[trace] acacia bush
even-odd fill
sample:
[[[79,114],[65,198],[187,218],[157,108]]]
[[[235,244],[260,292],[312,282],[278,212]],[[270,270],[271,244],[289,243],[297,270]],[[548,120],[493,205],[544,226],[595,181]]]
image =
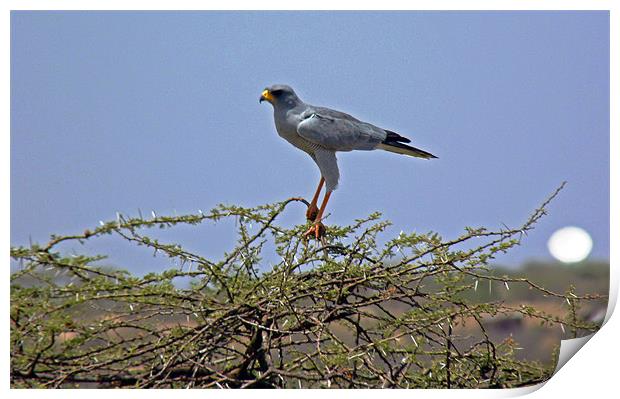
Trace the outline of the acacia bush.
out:
[[[447,241],[435,233],[402,233],[380,245],[378,237],[390,224],[375,213],[348,226],[330,226],[321,242],[303,240],[306,225],[287,227],[278,225],[278,216],[291,204],[306,201],[296,198],[254,208],[221,205],[207,213],[178,216],[128,217],[119,214],[117,219],[77,235],[53,236],[47,244],[11,248],[15,269],[11,276],[11,383],[13,387],[137,387],[243,388],[248,387],[439,388],[515,387],[544,381],[552,374],[553,366],[516,357],[519,343],[510,338],[495,342],[487,331],[487,320],[513,315],[569,330],[573,336],[598,330],[598,325],[581,319],[578,310],[582,303],[605,302],[605,295],[552,291],[524,277],[496,276],[487,263],[497,255],[514,247],[545,213],[545,208],[558,193],[561,186],[520,226],[492,231],[482,228],[467,228],[461,236]],[[67,254],[58,249],[61,244],[94,240],[113,234],[133,245],[149,248],[157,256],[169,257],[177,265],[162,273],[150,273],[141,277],[100,265],[103,256]],[[200,224],[232,217],[237,220],[238,238],[236,247],[216,261],[191,252],[176,243],[165,243],[148,235],[151,229]],[[558,316],[524,304],[511,304],[501,300],[481,301],[470,295],[483,287],[524,285],[537,294],[566,303],[566,315]],[[280,261],[272,267],[265,267],[263,259],[268,247]],[[190,284],[174,283],[189,278]]]

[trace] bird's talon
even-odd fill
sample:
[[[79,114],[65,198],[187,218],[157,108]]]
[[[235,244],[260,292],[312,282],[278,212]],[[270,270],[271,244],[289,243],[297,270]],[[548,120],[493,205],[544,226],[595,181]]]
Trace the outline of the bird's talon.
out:
[[[318,222],[313,225],[303,234],[303,238],[307,240],[310,236],[314,236],[315,239],[319,240],[325,233],[325,226],[320,222]]]

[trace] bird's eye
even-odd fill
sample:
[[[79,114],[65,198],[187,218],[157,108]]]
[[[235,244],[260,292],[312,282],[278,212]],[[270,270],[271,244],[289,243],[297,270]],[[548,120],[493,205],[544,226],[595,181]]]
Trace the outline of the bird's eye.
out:
[[[271,90],[270,93],[274,96],[280,96],[278,95],[282,94],[283,90],[281,89],[274,89],[276,90]]]

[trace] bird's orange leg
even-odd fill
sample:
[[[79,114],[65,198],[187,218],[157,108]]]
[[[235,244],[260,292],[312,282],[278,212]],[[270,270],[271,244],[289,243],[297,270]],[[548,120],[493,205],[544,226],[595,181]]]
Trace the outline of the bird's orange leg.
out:
[[[307,220],[312,221],[316,220],[315,219],[318,214],[319,210],[317,206],[318,197],[319,197],[321,190],[325,181],[323,177],[321,177],[321,178],[316,191],[312,200],[310,204],[308,207],[306,214]]]
[[[313,234],[317,240],[324,234],[325,228],[321,221],[325,209],[331,195],[331,191],[326,191],[326,193],[322,203],[319,211],[315,219],[314,224],[311,228],[304,233],[304,237],[308,237],[309,235]]]

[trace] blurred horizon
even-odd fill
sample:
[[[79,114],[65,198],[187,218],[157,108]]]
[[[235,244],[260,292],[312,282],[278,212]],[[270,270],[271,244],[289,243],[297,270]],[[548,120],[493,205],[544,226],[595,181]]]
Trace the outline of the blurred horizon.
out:
[[[261,89],[274,83],[290,83],[306,103],[331,107],[411,138],[414,145],[437,155],[437,160],[423,161],[377,151],[338,154],[342,179],[328,206],[326,224],[347,224],[376,210],[394,224],[385,236],[395,236],[400,231],[437,232],[446,237],[457,237],[466,226],[495,228],[519,226],[565,179],[569,183],[549,207],[549,212],[519,246],[494,262],[511,266],[553,261],[546,247],[550,234],[570,224],[587,230],[595,243],[588,261],[609,262],[609,12],[603,11],[518,12],[83,12],[11,11],[11,245],[48,241],[49,235],[77,233],[122,214],[182,214],[208,210],[220,203],[254,206],[297,196],[312,197],[320,173],[309,157],[282,140],[274,130],[271,106],[257,104]],[[222,234],[230,225],[201,230],[182,230],[174,239],[210,257],[230,249],[233,237]],[[111,263],[129,258],[140,275],[155,266],[120,246],[89,248],[96,252],[113,251]],[[306,221],[302,206],[283,215],[282,224],[298,224]]]

